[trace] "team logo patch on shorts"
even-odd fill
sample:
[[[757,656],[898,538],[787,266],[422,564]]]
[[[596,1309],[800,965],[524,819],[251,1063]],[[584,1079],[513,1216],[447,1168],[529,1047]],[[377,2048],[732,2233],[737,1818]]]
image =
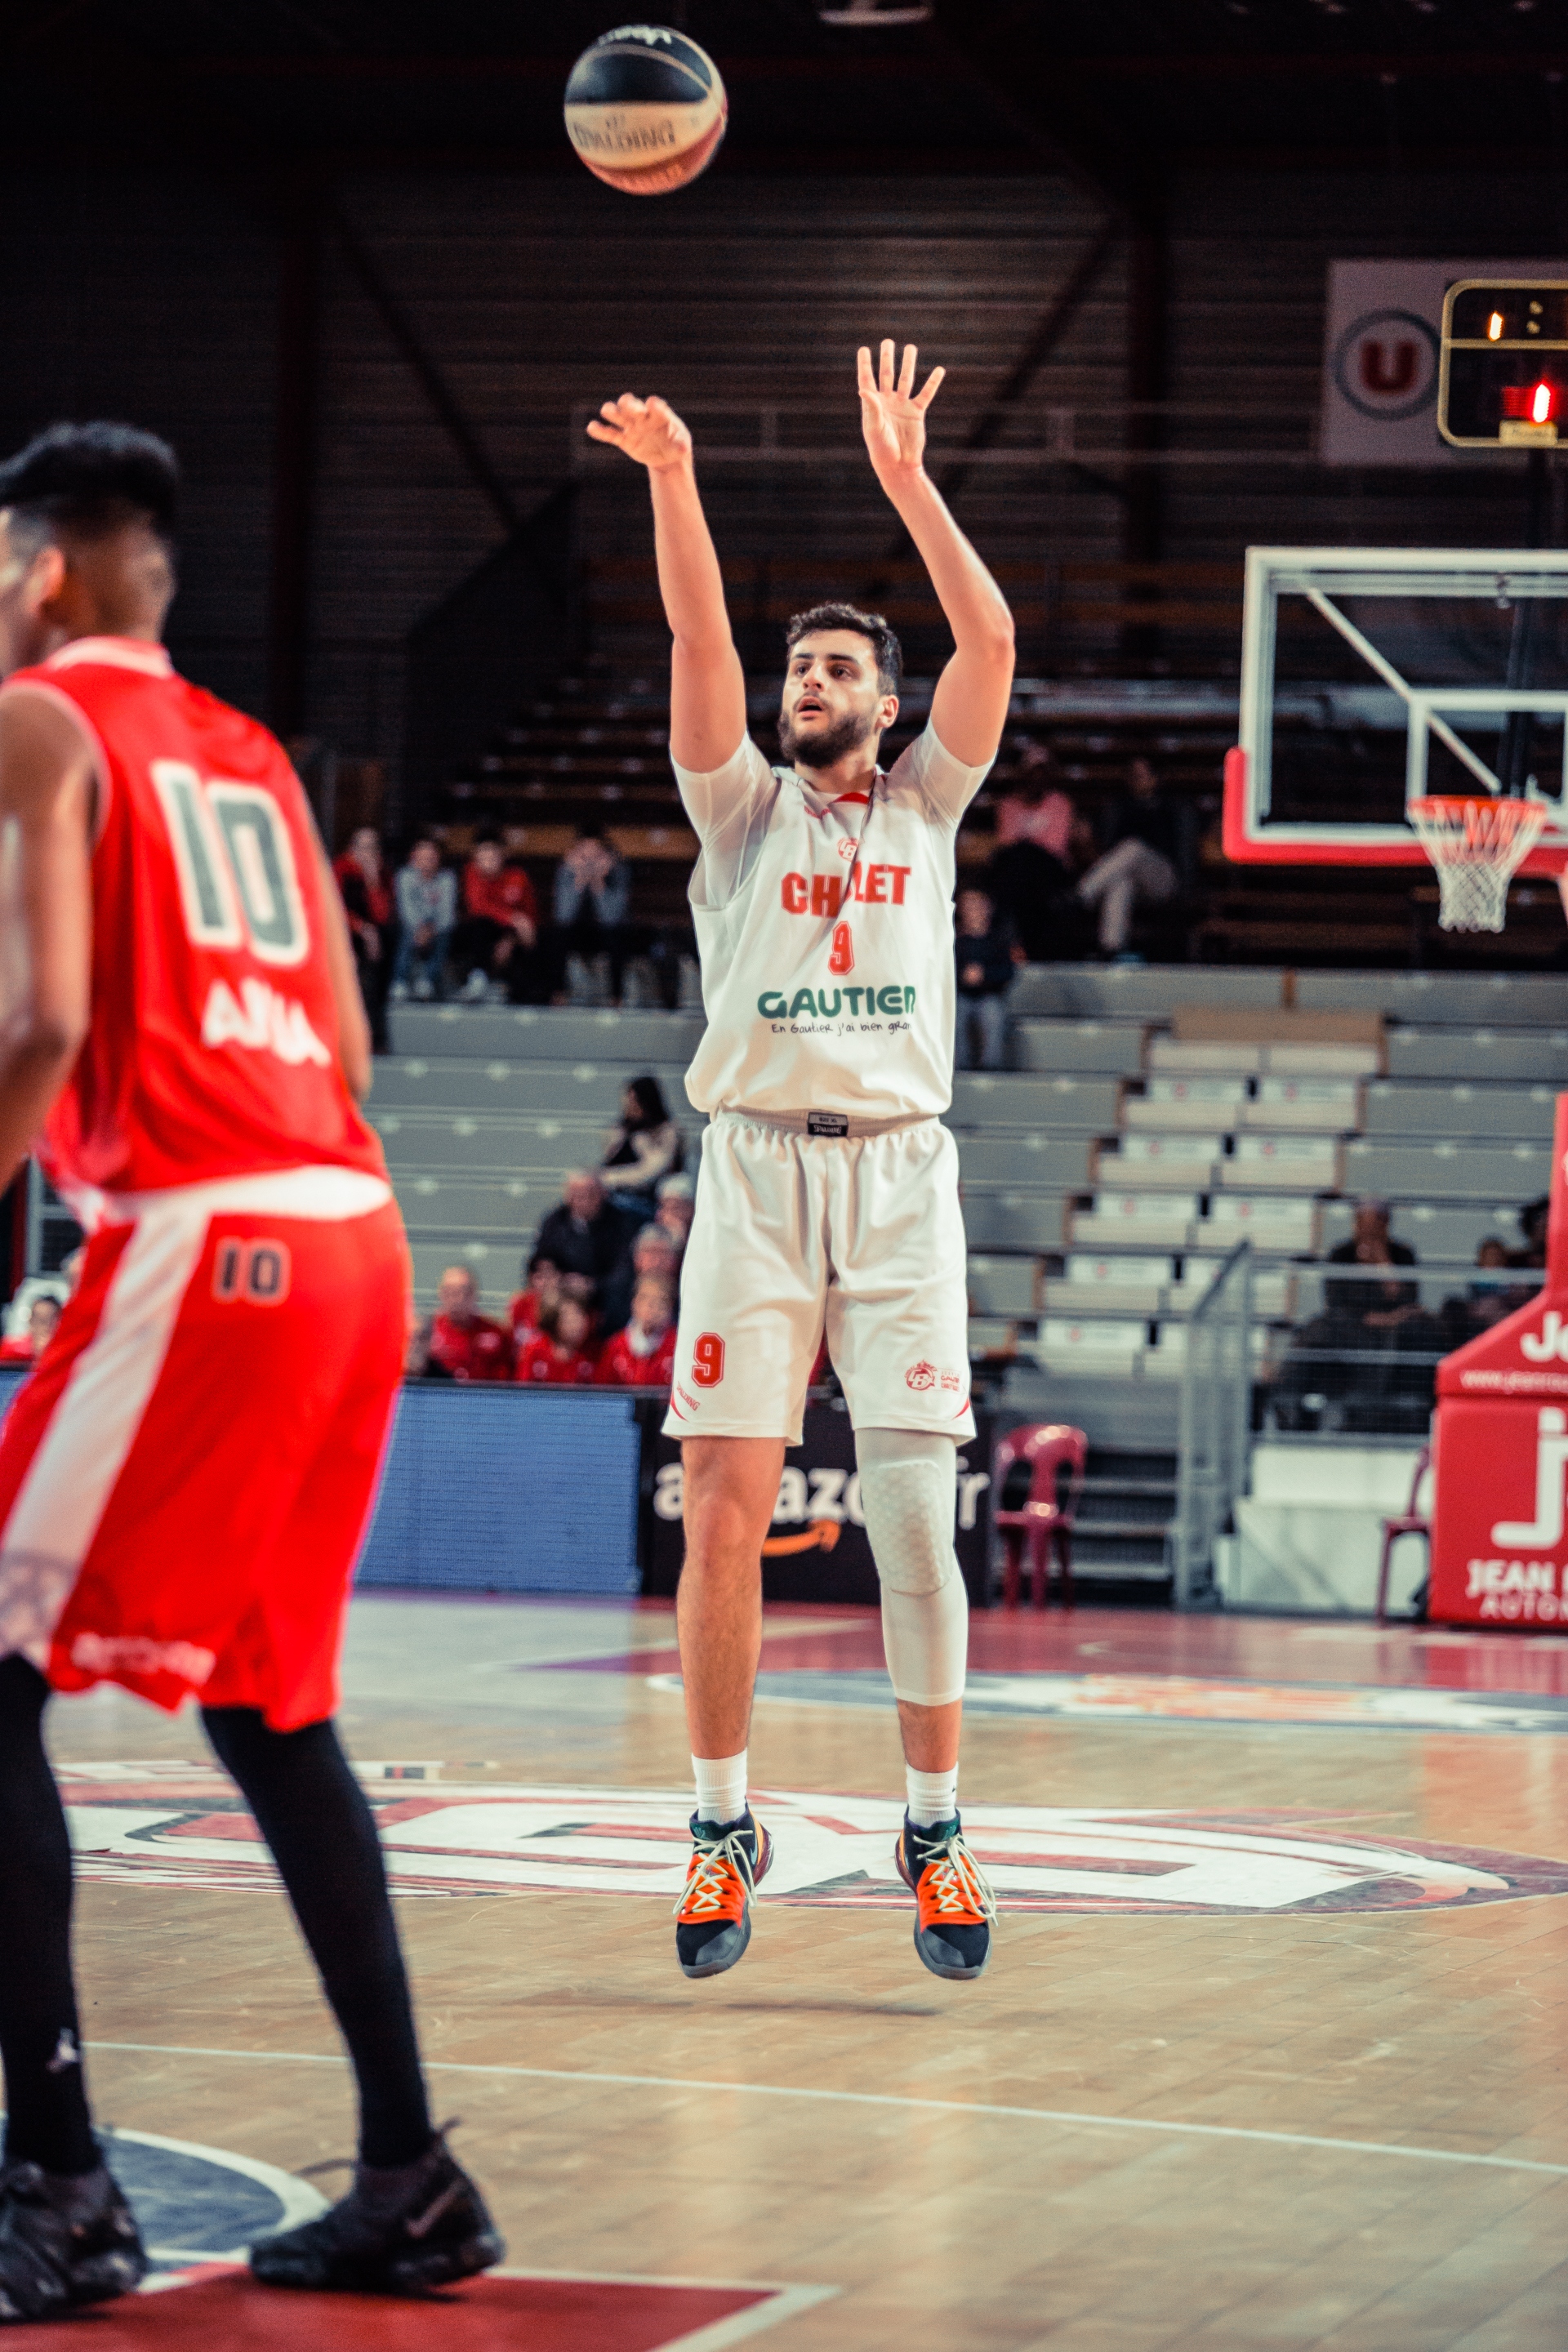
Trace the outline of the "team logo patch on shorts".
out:
[[[69,1654],[71,1663],[84,1671],[102,1675],[127,1673],[146,1676],[168,1673],[197,1688],[211,1675],[216,1662],[215,1653],[182,1640],[163,1643],[143,1636],[112,1636],[83,1630],[74,1638]]]
[[[906,1371],[906,1383],[912,1391],[928,1391],[935,1387],[938,1376],[934,1366],[922,1359]]]

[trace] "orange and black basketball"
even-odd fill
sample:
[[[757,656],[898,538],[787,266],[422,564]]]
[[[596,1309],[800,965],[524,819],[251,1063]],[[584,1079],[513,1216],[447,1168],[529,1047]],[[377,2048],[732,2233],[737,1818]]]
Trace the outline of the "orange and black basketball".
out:
[[[689,183],[708,166],[724,136],[728,102],[720,73],[709,55],[686,35],[671,28],[637,25],[607,31],[579,58],[565,86],[564,114],[568,135],[580,158],[596,176],[623,192],[647,195],[665,194]]]

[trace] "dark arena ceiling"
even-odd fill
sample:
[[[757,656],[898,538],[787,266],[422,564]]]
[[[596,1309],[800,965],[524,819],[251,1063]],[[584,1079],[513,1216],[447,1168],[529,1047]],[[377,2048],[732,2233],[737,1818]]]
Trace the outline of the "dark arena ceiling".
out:
[[[739,170],[1069,171],[1129,206],[1173,165],[1318,162],[1394,169],[1491,160],[1563,170],[1568,0],[937,0],[927,22],[876,28],[826,27],[811,0],[666,0],[664,15],[710,47],[724,70],[732,109],[725,162]],[[92,150],[104,160],[207,147],[242,165],[269,154],[571,173],[559,99],[572,58],[617,21],[615,0],[432,5],[429,0],[48,0],[5,42],[9,153]]]

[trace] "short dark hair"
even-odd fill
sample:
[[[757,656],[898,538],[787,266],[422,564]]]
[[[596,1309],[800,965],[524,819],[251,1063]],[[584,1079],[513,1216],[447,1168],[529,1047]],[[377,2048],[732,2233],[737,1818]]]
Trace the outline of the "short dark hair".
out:
[[[900,642],[883,616],[839,602],[820,604],[793,616],[785,628],[786,652],[791,652],[804,635],[820,631],[837,630],[858,633],[870,641],[876,655],[878,682],[884,693],[899,693],[902,676],[902,656]]]
[[[171,446],[159,436],[125,424],[97,421],[82,425],[59,422],[46,429],[0,467],[0,508],[10,509],[47,537],[63,529],[88,538],[103,537],[132,521],[144,521],[164,541],[173,537],[180,484],[178,462]]]

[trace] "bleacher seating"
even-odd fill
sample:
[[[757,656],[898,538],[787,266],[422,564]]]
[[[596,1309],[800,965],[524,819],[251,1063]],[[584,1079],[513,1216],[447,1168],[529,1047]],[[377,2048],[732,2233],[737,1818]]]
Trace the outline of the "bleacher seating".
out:
[[[1024,1015],[1014,1025],[1014,1068],[1003,1073],[961,1074],[949,1119],[959,1141],[966,1230],[971,1243],[972,1350],[1000,1379],[1003,1402],[1034,1419],[1068,1419],[1088,1429],[1094,1445],[1078,1555],[1086,1576],[1162,1576],[1185,1325],[1225,1251],[1246,1236],[1255,1250],[1255,1348],[1276,1361],[1293,1324],[1321,1310],[1321,1258],[1350,1233],[1354,1196],[1373,1192],[1392,1202],[1394,1234],[1415,1250],[1433,1296],[1463,1288],[1481,1241],[1518,1246],[1518,1209],[1546,1189],[1556,1085],[1568,1073],[1568,1034],[1548,1025],[1562,1017],[1563,985],[1531,977],[1030,966],[1018,983]],[[682,1077],[700,1022],[677,1013],[403,1006],[394,1012],[395,1054],[378,1063],[373,1105],[411,1234],[420,1299],[427,1304],[440,1268],[455,1257],[478,1274],[492,1312],[513,1286],[519,1264],[565,1171],[596,1158],[627,1076],[649,1069],[660,1076],[696,1167],[701,1122],[686,1103]],[[1274,1015],[1361,1014],[1366,1036],[1313,1039],[1284,1017],[1280,1035],[1226,1037],[1193,1032],[1215,1022],[1267,1026]],[[1177,1022],[1184,1008],[1205,1007],[1204,1022]]]

